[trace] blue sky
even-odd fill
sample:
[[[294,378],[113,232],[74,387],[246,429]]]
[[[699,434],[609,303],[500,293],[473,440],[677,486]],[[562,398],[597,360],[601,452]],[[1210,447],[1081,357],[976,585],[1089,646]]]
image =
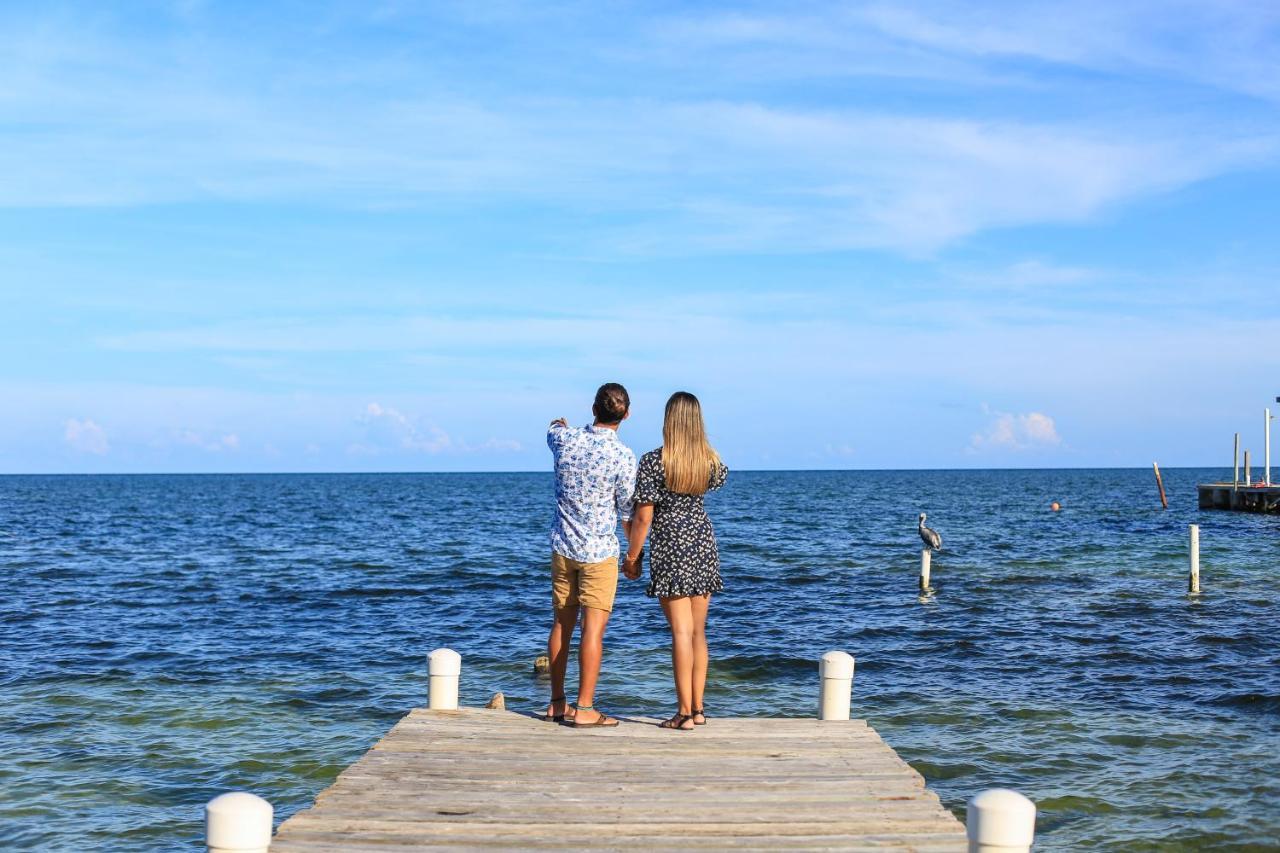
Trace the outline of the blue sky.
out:
[[[635,412],[622,437],[640,450],[658,444],[665,396],[683,388],[703,398],[713,439],[735,468],[958,467],[1227,464],[1233,430],[1261,457],[1262,408],[1280,392],[1280,8],[1268,3],[1085,2],[1059,4],[283,3],[6,4],[0,18],[0,471],[522,470],[549,466],[542,430],[554,416],[584,422],[595,385],[613,379],[631,388]]]

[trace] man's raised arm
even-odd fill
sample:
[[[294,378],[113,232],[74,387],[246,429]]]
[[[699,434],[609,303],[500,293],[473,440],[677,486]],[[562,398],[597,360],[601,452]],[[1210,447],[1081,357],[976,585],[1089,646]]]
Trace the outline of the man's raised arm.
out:
[[[547,435],[547,445],[554,451],[563,443],[565,432],[568,428],[568,424],[566,419],[562,417],[552,421],[549,427]]]

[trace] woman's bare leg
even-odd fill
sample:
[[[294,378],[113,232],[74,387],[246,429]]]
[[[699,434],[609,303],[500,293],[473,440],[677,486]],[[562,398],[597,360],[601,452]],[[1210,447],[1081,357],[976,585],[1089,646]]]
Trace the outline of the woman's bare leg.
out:
[[[672,637],[672,658],[673,674],[678,703],[678,715],[689,716],[691,712],[693,667],[694,654],[693,647],[693,614],[689,596],[659,599],[669,624]],[[692,728],[692,722],[685,722],[680,728]]]
[[[706,635],[706,623],[711,595],[703,595],[689,598],[691,608],[692,626],[691,710],[703,710],[703,699],[709,659]],[[701,714],[695,714],[694,721],[699,724],[706,721]]]

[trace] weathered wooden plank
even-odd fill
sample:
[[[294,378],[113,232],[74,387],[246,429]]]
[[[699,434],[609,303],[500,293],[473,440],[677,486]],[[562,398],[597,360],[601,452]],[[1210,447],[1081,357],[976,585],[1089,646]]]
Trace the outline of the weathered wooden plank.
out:
[[[699,823],[677,823],[653,833],[654,823],[603,820],[573,824],[558,822],[495,823],[471,821],[424,823],[411,820],[355,819],[314,819],[300,824],[297,831],[330,832],[380,838],[413,839],[429,843],[432,839],[446,836],[460,838],[480,836],[495,837],[501,836],[554,838],[569,835],[600,838],[611,834],[634,835],[651,834],[706,838],[753,837],[783,838],[796,835],[814,835],[816,828],[833,834],[901,837],[916,833],[933,834],[945,831],[950,824],[942,820],[916,822],[876,816],[861,820],[850,819],[828,820],[816,826],[812,821],[780,822],[749,824],[733,821],[707,821]]]
[[[275,841],[272,846],[273,853],[381,853],[398,850],[464,851],[483,847],[497,849],[570,849],[587,851],[606,850],[775,850],[782,849],[843,851],[847,853],[956,853],[966,848],[956,842],[954,833],[936,833],[931,835],[883,836],[800,835],[775,838],[744,836],[733,838],[693,838],[674,835],[647,835],[633,836],[610,834],[606,840],[570,837],[528,838],[469,836],[465,840],[434,836],[430,842],[390,839],[381,843],[370,843],[355,836],[298,833],[298,837]]]
[[[749,823],[775,823],[804,819],[820,820],[834,812],[855,815],[859,818],[875,815],[900,820],[935,819],[947,814],[936,802],[864,799],[845,803],[837,801],[758,803],[740,804],[725,800],[651,804],[583,798],[555,800],[544,802],[433,802],[424,809],[421,798],[385,796],[373,801],[325,801],[324,818],[316,813],[300,815],[298,821],[305,824],[324,819],[346,820],[370,818],[442,823],[463,816],[475,822],[536,822],[540,819],[570,823],[597,823],[603,813],[621,822],[646,823],[696,823],[734,821]]]
[[[853,762],[839,755],[823,758],[811,757],[801,760],[786,757],[730,756],[716,757],[712,752],[697,752],[684,757],[691,766],[700,760],[715,760],[718,772],[727,777],[766,775],[771,773],[786,772],[802,767],[819,775],[848,775],[850,769],[897,774],[907,769],[893,756],[870,756]],[[481,775],[492,772],[511,774],[519,770],[524,775],[541,776],[565,767],[565,757],[556,756],[521,757],[518,762],[506,756],[447,754],[409,752],[397,755],[393,761],[368,761],[360,765],[372,771],[377,768],[402,767],[408,771],[420,770],[426,772],[456,771],[461,775]],[[662,773],[670,769],[672,758],[625,755],[586,756],[570,753],[581,773],[636,776]]]
[[[681,785],[662,786],[651,784],[644,786],[622,784],[542,786],[527,785],[517,786],[440,785],[431,787],[431,803],[474,802],[479,794],[486,793],[510,802],[574,801],[606,796],[614,797],[626,795],[639,801],[656,804],[693,798],[701,802],[731,801],[736,803],[777,802],[852,802],[860,800],[926,800],[937,803],[936,797],[925,788],[911,785],[876,782],[871,784],[854,782],[823,787],[812,785],[716,788]],[[415,798],[421,803],[424,787],[415,783],[334,786],[317,796],[317,800],[331,806],[348,798],[370,797]]]

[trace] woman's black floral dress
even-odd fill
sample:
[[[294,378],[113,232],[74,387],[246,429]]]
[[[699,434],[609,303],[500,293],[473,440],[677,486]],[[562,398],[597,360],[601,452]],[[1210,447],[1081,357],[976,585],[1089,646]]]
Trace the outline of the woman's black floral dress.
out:
[[[703,496],[675,493],[667,490],[662,460],[662,449],[658,448],[643,455],[638,466],[634,502],[654,505],[653,521],[649,539],[649,564],[650,580],[645,594],[663,598],[704,595],[723,590],[716,542],[711,522],[704,509]],[[726,481],[728,468],[720,462],[710,476],[708,491],[719,489]]]

